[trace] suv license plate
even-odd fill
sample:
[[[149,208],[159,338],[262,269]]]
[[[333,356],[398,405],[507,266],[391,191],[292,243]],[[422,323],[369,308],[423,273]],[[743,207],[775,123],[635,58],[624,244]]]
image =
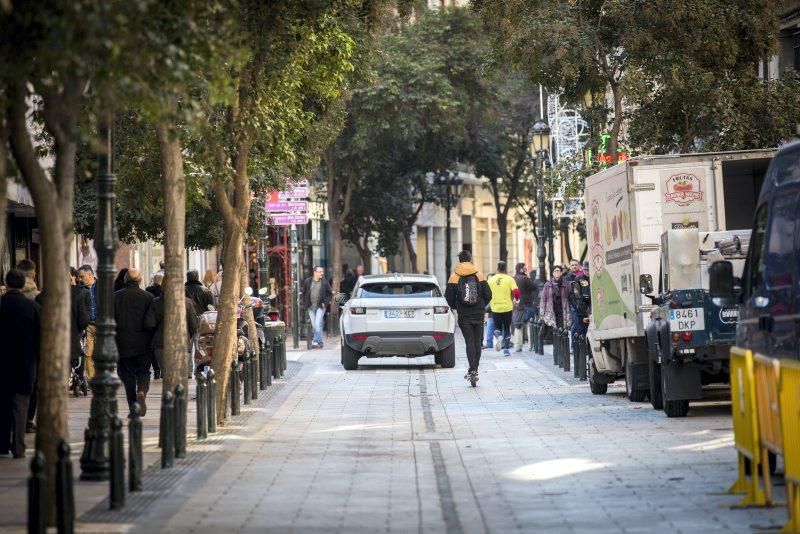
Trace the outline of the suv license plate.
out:
[[[669,309],[669,316],[670,329],[673,331],[690,331],[705,330],[704,317],[704,308],[688,308],[686,309]]]
[[[398,310],[384,310],[384,318],[415,318],[415,310],[409,309],[400,309]]]

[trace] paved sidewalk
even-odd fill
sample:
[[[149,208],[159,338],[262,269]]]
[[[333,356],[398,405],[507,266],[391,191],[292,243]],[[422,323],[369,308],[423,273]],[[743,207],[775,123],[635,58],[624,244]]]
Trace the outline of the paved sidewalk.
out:
[[[247,432],[250,425],[256,427],[263,424],[268,402],[280,392],[300,369],[302,364],[290,362],[284,379],[273,380],[273,386],[259,392],[259,399],[249,406],[242,406],[242,415],[234,418],[216,434],[209,434],[209,440],[196,441],[196,401],[191,400],[194,396],[195,380],[189,380],[188,427],[188,459],[176,460],[175,468],[161,471],[160,466],[160,450],[157,446],[162,380],[152,381],[147,397],[148,411],[143,420],[144,492],[128,494],[126,509],[108,514],[109,482],[80,482],[80,456],[83,446],[83,435],[89,416],[91,397],[69,397],[69,427],[75,489],[77,528],[78,532],[116,532],[128,530],[139,516],[156,500],[166,496],[172,486],[190,473],[199,469],[210,451],[222,452],[235,446],[240,433]],[[0,532],[24,532],[27,518],[27,481],[35,436],[29,433],[26,437],[28,452],[26,460],[15,460],[8,457],[0,457]],[[124,426],[126,424],[127,404],[121,387],[117,399]],[[298,352],[288,349],[287,359],[296,359]],[[127,463],[127,426],[125,426],[125,450]]]
[[[304,369],[289,389],[268,404],[269,416],[216,465],[183,481],[136,522],[136,532],[379,532],[508,532],[747,532],[784,523],[784,508],[731,510],[739,497],[723,494],[737,474],[728,403],[716,400],[695,408],[686,419],[670,419],[646,405],[627,402],[613,386],[607,396],[591,396],[585,383],[565,382],[563,372],[525,351],[505,358],[490,350],[484,354],[478,388],[469,388],[462,377],[467,362],[460,343],[456,370],[435,369],[431,358],[363,360],[360,370],[345,373],[340,366],[338,350],[329,349],[297,354]]]

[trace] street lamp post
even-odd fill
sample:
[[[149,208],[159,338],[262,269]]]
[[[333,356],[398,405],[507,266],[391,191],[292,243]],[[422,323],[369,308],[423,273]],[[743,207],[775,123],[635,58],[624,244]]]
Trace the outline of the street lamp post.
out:
[[[457,173],[447,170],[447,174],[437,176],[438,184],[442,187],[444,187],[446,219],[446,256],[445,261],[446,277],[450,275],[452,266],[451,233],[451,211],[453,204],[459,196],[459,188],[463,182],[462,178]]]
[[[535,159],[536,176],[537,186],[537,249],[538,267],[539,271],[538,276],[540,282],[546,282],[545,271],[545,259],[546,255],[545,248],[544,203],[543,181],[544,165],[548,152],[550,141],[550,127],[540,118],[534,125],[532,130],[531,151]]]
[[[113,304],[114,262],[117,245],[117,230],[115,216],[115,177],[112,172],[111,135],[111,116],[99,123],[99,136],[106,146],[98,152],[98,172],[96,178],[96,191],[97,213],[94,244],[98,256],[97,277],[97,312],[95,345],[93,357],[96,373],[91,382],[92,398],[88,426],[85,430],[83,451],[80,460],[81,480],[107,480],[109,476],[109,454],[111,430],[111,423],[118,415],[116,392],[121,382],[112,374],[118,361],[118,351],[115,338],[115,325]]]

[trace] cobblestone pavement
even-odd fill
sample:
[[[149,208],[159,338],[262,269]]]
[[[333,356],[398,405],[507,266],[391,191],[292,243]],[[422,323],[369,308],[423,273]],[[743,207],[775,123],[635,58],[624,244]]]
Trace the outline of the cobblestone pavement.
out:
[[[633,404],[622,397],[624,386],[611,386],[608,396],[592,397],[586,384],[570,380],[545,357],[523,352],[505,358],[493,351],[485,351],[478,388],[471,389],[462,378],[467,361],[460,344],[456,370],[435,369],[431,358],[363,360],[359,371],[345,372],[340,365],[338,347],[303,353],[297,357],[304,365],[298,377],[270,405],[252,431],[242,435],[230,453],[188,476],[135,524],[139,532],[382,532],[749,532],[779,525],[785,520],[785,509],[730,509],[739,499],[723,493],[736,477],[729,403],[717,400],[694,407],[686,419],[669,419],[646,404]]]

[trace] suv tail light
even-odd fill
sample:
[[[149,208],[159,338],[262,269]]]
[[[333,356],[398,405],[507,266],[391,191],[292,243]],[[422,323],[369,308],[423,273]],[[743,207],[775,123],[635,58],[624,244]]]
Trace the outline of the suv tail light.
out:
[[[366,333],[361,333],[363,334],[353,334],[353,338],[354,340],[362,342],[366,340],[368,336]]]
[[[679,303],[675,300],[674,299],[669,301],[669,307],[673,309],[675,309],[679,307]]]
[[[351,313],[354,315],[362,315],[366,314],[366,308],[364,307],[351,307]]]
[[[435,306],[434,309],[434,313],[437,314],[446,314],[450,311],[448,306]]]
[[[689,342],[692,340],[693,336],[692,332],[690,331],[686,331],[682,333],[682,338],[685,342]]]
[[[438,342],[444,339],[446,335],[445,333],[438,332],[434,332],[433,335],[434,340]]]

